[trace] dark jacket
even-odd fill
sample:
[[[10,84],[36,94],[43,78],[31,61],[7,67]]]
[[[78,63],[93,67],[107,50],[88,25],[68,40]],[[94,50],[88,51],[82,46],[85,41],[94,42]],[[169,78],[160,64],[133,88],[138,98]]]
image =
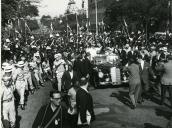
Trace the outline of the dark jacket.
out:
[[[86,112],[88,109],[88,111],[91,115],[91,121],[95,120],[95,116],[93,108],[93,100],[91,95],[83,89],[81,88],[80,87],[76,94],[76,101],[78,113],[80,113],[81,121],[82,123],[86,123],[87,122],[86,117]]]
[[[141,69],[141,79],[144,84],[149,85],[150,80],[150,76],[154,76],[153,70],[152,69],[149,64],[150,63],[148,63],[144,61],[143,69]]]
[[[140,54],[136,51],[131,52],[133,51],[129,51],[127,55],[127,58],[132,58],[130,57],[135,58]]]
[[[73,71],[73,78],[71,78],[69,71],[65,71],[62,77],[62,85],[65,91],[66,90],[67,90],[71,88],[71,86],[76,84],[76,81],[78,81],[78,76],[76,72],[77,71]]]
[[[41,128],[43,127],[44,128],[46,124],[50,121],[52,117],[58,109],[58,108],[53,112],[51,108],[50,104],[48,104],[43,106],[42,106],[37,115],[32,126],[32,128],[38,128],[38,126],[41,126]],[[61,128],[62,125],[62,128],[67,128],[67,112],[66,108],[62,106],[62,108],[56,117],[49,126],[48,128]],[[58,124],[55,124],[55,122],[58,122]],[[41,124],[42,122],[42,126]]]
[[[125,66],[126,65],[128,61],[127,58],[127,54],[125,50],[120,50],[122,51],[118,50],[118,53],[121,60],[122,66]]]
[[[74,62],[74,67],[73,65],[74,72],[75,70],[80,78],[82,77],[86,77],[88,73],[89,75],[91,72],[91,66],[92,66],[90,61],[86,58],[82,60],[78,59],[75,61]]]

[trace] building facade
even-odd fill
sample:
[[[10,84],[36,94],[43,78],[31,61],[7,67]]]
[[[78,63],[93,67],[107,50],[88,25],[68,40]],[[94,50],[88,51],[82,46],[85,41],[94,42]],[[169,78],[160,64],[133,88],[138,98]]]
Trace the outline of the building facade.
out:
[[[95,31],[96,27],[96,2],[97,4],[97,19],[98,25],[99,25],[104,22],[103,21],[103,20],[105,16],[105,12],[107,7],[111,5],[110,4],[115,0],[88,0],[88,19],[90,28],[88,28],[92,31]]]

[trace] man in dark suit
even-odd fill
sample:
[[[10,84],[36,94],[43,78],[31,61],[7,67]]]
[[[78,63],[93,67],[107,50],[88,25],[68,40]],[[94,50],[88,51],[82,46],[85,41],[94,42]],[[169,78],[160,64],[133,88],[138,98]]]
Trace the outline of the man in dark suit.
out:
[[[93,108],[93,101],[92,97],[89,93],[87,89],[88,87],[88,80],[84,77],[82,77],[80,81],[80,86],[81,86],[77,92],[76,95],[76,100],[78,115],[78,122],[79,128],[85,128],[89,127],[90,121],[91,121],[95,120],[95,116]],[[88,117],[89,117],[91,116],[91,118],[89,121]],[[88,116],[89,114],[90,116]]]
[[[121,60],[122,66],[125,66],[127,64],[128,60],[127,59],[127,55],[126,51],[122,48],[119,48],[118,53]]]
[[[62,77],[62,86],[64,90],[64,91],[68,91],[72,86],[73,85],[77,84],[78,78],[78,76],[75,70],[74,72],[73,70],[72,67],[73,69],[72,64],[69,64],[68,66],[68,70],[64,72],[63,76]]]
[[[76,71],[79,77],[79,78],[84,77],[88,77],[91,72],[91,66],[92,68],[91,63],[88,59],[87,57],[86,59],[86,52],[84,51],[82,51],[81,54],[75,62],[74,60],[74,68],[73,66],[74,71]]]
[[[65,128],[69,127],[67,125],[67,110],[63,103],[62,105],[61,99],[61,95],[60,92],[56,91],[51,91],[50,94],[50,103],[46,105],[42,106],[38,113],[32,126],[32,128],[45,128],[43,127],[50,128]],[[52,118],[55,114],[55,118],[52,119]],[[50,123],[49,122],[51,120],[53,120]],[[49,123],[48,127],[47,125],[46,127],[47,124]]]
[[[139,51],[134,50],[134,48],[135,47],[131,46],[131,50],[127,53],[127,57],[128,59],[132,57],[137,57],[139,53],[137,52]]]
[[[150,87],[150,76],[152,76],[152,78],[155,78],[155,76],[151,67],[149,63],[148,63],[144,60],[143,59],[141,55],[138,56],[138,57],[140,72],[141,79],[141,83],[142,87],[141,88],[140,95],[139,95],[142,100],[141,96],[142,97],[143,95],[143,98],[149,99],[150,97],[149,91]]]

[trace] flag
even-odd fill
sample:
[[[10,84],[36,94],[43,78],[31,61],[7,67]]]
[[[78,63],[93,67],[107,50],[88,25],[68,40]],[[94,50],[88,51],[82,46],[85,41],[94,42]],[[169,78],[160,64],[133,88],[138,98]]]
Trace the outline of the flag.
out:
[[[29,31],[30,33],[31,31],[29,27],[26,22],[25,20],[25,32],[27,28]]]
[[[68,23],[67,25],[67,30],[68,28],[71,33],[72,31],[72,30],[69,25]]]
[[[52,31],[54,30],[52,22],[51,23],[50,27]]]
[[[11,20],[8,20],[8,25],[7,25],[9,29],[12,29],[13,28],[13,24]]]
[[[125,20],[126,19],[122,19],[124,20],[124,24],[126,28],[128,26]]]
[[[84,0],[82,0],[82,8],[84,8]]]
[[[171,1],[170,0],[168,2],[168,6],[170,9]]]
[[[89,20],[88,25],[89,27],[91,25]]]
[[[76,13],[76,18],[77,30],[77,36],[79,34],[80,24],[79,26],[78,17]]]
[[[15,28],[15,33],[17,33],[20,39],[22,37],[18,30]]]

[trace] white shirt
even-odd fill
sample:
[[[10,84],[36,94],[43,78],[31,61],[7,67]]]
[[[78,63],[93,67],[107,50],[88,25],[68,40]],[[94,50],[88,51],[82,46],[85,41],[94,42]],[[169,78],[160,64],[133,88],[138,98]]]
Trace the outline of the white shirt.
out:
[[[73,70],[69,72],[69,73],[71,77],[72,80],[73,76]]]
[[[140,65],[141,63],[141,67],[143,71],[144,62],[142,59]]]
[[[81,86],[82,90],[83,88],[88,94],[88,91],[86,87],[87,86]]]

